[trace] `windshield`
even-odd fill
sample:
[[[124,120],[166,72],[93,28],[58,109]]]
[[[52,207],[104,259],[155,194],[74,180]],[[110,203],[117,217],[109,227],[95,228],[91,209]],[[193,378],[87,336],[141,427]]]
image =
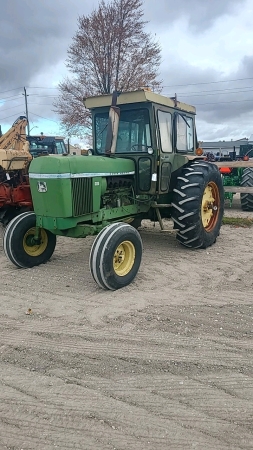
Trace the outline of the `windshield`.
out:
[[[34,138],[29,138],[30,152],[33,156],[42,153],[55,154],[59,154],[66,153],[66,150],[65,145],[63,140],[56,139],[54,138],[46,137],[43,139]]]
[[[134,110],[121,111],[120,118],[117,141],[116,153],[141,152],[147,152],[149,146],[151,148],[151,137],[149,119],[149,113],[147,109],[140,109]],[[96,151],[101,154],[105,153],[106,140],[108,120],[108,112],[106,113],[100,113],[95,115],[95,143]]]
[[[52,144],[48,145],[38,141],[34,142],[30,142],[30,152],[33,156],[42,153],[54,153],[53,148],[54,150],[54,146]]]

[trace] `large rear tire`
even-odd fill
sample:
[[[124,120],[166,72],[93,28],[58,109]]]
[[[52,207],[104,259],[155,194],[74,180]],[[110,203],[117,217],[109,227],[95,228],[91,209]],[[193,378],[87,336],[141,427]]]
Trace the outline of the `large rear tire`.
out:
[[[248,193],[242,193],[244,194],[240,194],[241,206],[242,210],[245,211],[253,211],[253,195]],[[243,173],[241,182],[241,186],[246,187],[253,187],[253,168],[247,168],[243,170]]]
[[[98,285],[104,289],[115,290],[119,289],[128,285],[133,281],[138,272],[142,257],[142,241],[138,231],[129,224],[121,223],[114,223],[103,229],[97,236],[94,241],[91,249],[89,262],[91,274]]]
[[[174,222],[174,228],[178,229],[177,238],[180,243],[185,246],[191,248],[206,248],[215,243],[216,239],[219,234],[224,210],[224,190],[220,173],[216,165],[204,161],[198,162],[197,161],[183,169],[183,174],[177,178],[177,183],[174,192],[172,206],[172,218]]]
[[[19,268],[30,268],[39,265],[48,261],[52,255],[54,251],[56,243],[56,236],[49,231],[44,229],[40,229],[40,239],[37,243],[33,240],[36,232],[36,217],[34,212],[26,212],[14,218],[8,225],[5,230],[3,241],[5,254],[10,261]]]

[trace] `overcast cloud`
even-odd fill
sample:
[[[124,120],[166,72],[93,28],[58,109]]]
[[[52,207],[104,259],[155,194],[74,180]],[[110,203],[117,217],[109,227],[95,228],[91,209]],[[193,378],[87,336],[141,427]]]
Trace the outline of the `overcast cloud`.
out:
[[[210,1],[196,0],[157,0],[144,0],[145,19],[149,21],[147,29],[154,34],[161,44],[163,61],[161,68],[161,76],[164,86],[163,93],[170,96],[176,92],[180,100],[193,104],[197,109],[198,136],[202,140],[248,138],[253,132],[253,34],[252,27],[253,5],[251,0],[214,0]],[[57,95],[57,83],[67,74],[65,63],[68,47],[77,28],[77,19],[79,15],[87,15],[98,5],[98,1],[80,0],[22,0],[2,0],[1,7],[0,27],[1,31],[0,52],[0,121],[4,132],[19,115],[24,113],[23,85],[27,87],[31,126],[37,127],[47,133],[59,133],[59,122],[57,116],[52,110],[52,103]]]

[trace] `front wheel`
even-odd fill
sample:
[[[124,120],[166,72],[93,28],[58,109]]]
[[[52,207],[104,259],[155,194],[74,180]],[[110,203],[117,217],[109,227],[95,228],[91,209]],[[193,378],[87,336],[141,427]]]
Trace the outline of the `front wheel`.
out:
[[[8,225],[5,230],[3,241],[5,254],[10,261],[19,268],[30,268],[39,265],[48,261],[52,255],[54,251],[56,243],[56,236],[49,231],[44,229],[40,229],[39,238],[40,239],[36,240],[36,215],[32,212],[26,212],[14,218]]]
[[[216,165],[202,161],[196,162],[184,168],[182,175],[177,178],[177,184],[174,191],[172,206],[172,218],[174,222],[174,228],[178,229],[177,238],[182,245],[192,248],[206,248],[215,243],[216,239],[219,234],[224,210],[224,190],[220,173]]]
[[[89,262],[91,274],[99,286],[105,289],[116,290],[130,284],[134,279],[138,272],[142,257],[142,241],[138,231],[128,224],[122,223],[114,223],[104,228],[97,236],[94,241],[91,249]]]

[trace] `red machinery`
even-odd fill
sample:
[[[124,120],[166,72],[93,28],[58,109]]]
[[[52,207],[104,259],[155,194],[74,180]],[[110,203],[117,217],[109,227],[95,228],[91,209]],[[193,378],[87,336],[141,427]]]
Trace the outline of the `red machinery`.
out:
[[[28,172],[29,164],[32,158],[49,154],[60,154],[69,153],[62,137],[45,136],[42,134],[39,136],[27,136],[26,133],[27,120],[25,116],[20,116],[14,123],[10,129],[4,135],[0,136],[0,221],[5,225],[14,217],[22,212],[33,209],[32,200],[30,190]]]
[[[28,167],[32,157],[29,151],[29,143],[26,139],[26,130],[27,120],[25,116],[20,116],[14,123],[10,130],[0,137],[0,220],[5,226],[13,217],[22,212],[32,209],[32,200],[30,190],[28,175]]]

